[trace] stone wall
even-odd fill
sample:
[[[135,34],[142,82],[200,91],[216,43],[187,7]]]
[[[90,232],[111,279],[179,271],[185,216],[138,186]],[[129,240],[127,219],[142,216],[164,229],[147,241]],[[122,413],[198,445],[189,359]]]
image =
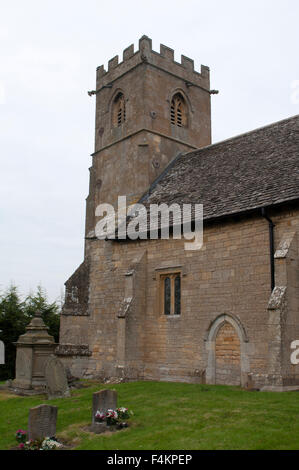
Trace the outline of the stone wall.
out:
[[[123,366],[134,363],[139,369],[139,378],[196,382],[207,368],[209,351],[207,337],[216,319],[226,314],[238,327],[238,334],[241,341],[241,384],[246,385],[247,375],[251,373],[251,379],[257,387],[271,382],[271,359],[273,366],[276,336],[273,336],[273,319],[268,308],[271,292],[270,283],[269,236],[267,222],[261,217],[251,216],[204,227],[204,245],[200,251],[184,251],[184,240],[160,240],[119,242],[90,240],[88,246],[88,254],[90,261],[90,298],[89,303],[90,317],[81,318],[80,325],[92,353],[84,376],[112,377],[117,375],[118,358],[117,354],[118,316],[126,296],[126,280],[129,269],[138,256],[143,259],[137,275],[140,284],[132,295],[135,300],[134,309],[126,314],[126,347]],[[290,281],[288,295],[286,321],[282,325],[278,356],[281,366],[283,381],[297,383],[297,366],[289,366],[290,340],[299,338],[296,319],[298,300],[296,288],[298,281],[298,255],[294,244],[291,263],[288,268]],[[163,270],[178,266],[182,268],[182,311],[180,316],[165,315],[160,311],[158,277]],[[271,214],[275,224],[275,245],[277,249],[285,231],[299,231],[299,211],[278,212]],[[127,368],[127,378],[136,378],[136,367],[133,376]],[[137,297],[146,290],[146,308],[144,304],[143,295]],[[62,334],[66,326],[62,318]],[[277,267],[277,282],[281,282]],[[80,319],[73,317],[73,325]],[[146,250],[146,261],[143,256]]]

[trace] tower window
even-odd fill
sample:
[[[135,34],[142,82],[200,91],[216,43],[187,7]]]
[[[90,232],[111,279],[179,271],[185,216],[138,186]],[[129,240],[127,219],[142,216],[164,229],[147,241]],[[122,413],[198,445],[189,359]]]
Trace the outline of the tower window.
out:
[[[126,120],[126,116],[125,99],[123,94],[122,93],[118,93],[114,100],[113,107],[113,126],[116,127],[120,127]]]
[[[175,125],[179,127],[186,127],[187,123],[187,109],[185,101],[183,97],[180,93],[176,93],[178,94],[175,94],[171,102],[171,124]]]
[[[180,273],[174,273],[172,274],[161,275],[160,280],[162,290],[162,294],[161,298],[162,302],[162,310],[165,315],[180,315],[181,311],[181,278]]]

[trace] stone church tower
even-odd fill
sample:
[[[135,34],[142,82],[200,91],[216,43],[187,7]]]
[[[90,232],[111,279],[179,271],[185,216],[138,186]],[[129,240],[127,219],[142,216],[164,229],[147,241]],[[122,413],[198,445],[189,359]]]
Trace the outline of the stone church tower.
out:
[[[194,70],[193,60],[182,55],[181,63],[174,62],[174,50],[162,45],[159,54],[152,50],[152,41],[144,35],[139,42],[139,50],[134,53],[134,44],[123,51],[123,62],[118,63],[118,55],[108,62],[108,72],[101,66],[97,68],[96,100],[95,150],[90,175],[90,191],[87,201],[86,224],[86,235],[95,228],[95,207],[102,202],[115,204],[119,195],[126,195],[128,204],[137,202],[170,161],[179,153],[205,146],[211,143],[211,123],[209,69],[202,65],[200,74]],[[180,125],[175,125],[175,120],[180,120]]]

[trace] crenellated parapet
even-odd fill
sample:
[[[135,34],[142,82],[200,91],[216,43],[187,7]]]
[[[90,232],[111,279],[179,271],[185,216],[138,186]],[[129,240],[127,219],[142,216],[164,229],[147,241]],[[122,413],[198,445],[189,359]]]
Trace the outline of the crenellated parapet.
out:
[[[102,64],[97,69],[97,92],[128,72],[141,64],[148,64],[169,73],[181,78],[186,82],[186,85],[196,85],[208,90],[210,86],[209,79],[209,67],[201,65],[201,72],[194,70],[194,61],[182,54],[180,63],[174,60],[174,50],[162,44],[160,46],[160,54],[152,49],[152,40],[146,36],[142,36],[139,41],[139,49],[134,52],[134,43],[126,48],[123,52],[122,62],[119,62],[119,57],[118,55],[109,60],[107,72]]]

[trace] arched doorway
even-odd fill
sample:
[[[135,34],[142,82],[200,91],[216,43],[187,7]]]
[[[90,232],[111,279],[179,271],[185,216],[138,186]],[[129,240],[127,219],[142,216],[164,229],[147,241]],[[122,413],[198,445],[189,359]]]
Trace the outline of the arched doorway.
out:
[[[206,377],[207,383],[233,385],[239,385],[246,386],[248,375],[250,371],[248,349],[248,339],[245,331],[239,319],[233,315],[223,314],[215,318],[209,327],[205,338],[208,355],[208,362],[206,370]]]
[[[225,321],[218,330],[215,342],[215,359],[216,363],[215,380],[215,384],[226,384],[239,386],[241,383],[241,359],[240,340],[236,331],[232,324],[226,321]]]

